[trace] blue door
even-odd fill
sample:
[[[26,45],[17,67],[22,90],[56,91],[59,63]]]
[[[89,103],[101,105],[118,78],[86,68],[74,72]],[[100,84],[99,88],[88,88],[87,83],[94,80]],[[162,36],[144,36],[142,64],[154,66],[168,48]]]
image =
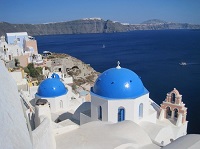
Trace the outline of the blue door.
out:
[[[125,109],[123,108],[119,108],[118,111],[118,122],[126,120],[125,119]]]

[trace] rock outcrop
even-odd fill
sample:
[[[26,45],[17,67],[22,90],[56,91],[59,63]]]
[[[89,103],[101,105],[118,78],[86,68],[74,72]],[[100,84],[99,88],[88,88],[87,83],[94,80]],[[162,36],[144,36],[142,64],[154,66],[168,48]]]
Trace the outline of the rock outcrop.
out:
[[[74,82],[73,85],[83,87],[84,89],[89,91],[91,86],[93,86],[97,78],[99,73],[94,70],[90,65],[86,64],[80,60],[76,58],[69,55],[65,54],[52,53],[52,55],[48,57],[48,61],[46,62],[46,66],[50,68],[51,71],[62,71],[62,73],[66,74],[73,77]]]

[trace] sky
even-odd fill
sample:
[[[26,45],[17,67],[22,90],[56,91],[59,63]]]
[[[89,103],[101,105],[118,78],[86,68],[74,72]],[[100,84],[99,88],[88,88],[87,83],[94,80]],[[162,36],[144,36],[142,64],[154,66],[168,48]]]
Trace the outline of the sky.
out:
[[[200,0],[0,0],[0,22],[18,23],[23,24],[21,23],[36,24],[54,22],[59,22],[75,20],[84,18],[88,18],[99,17],[106,20],[118,21],[122,23],[126,23],[137,24],[147,20],[154,19],[158,19],[169,22],[190,23],[196,24],[200,24]]]

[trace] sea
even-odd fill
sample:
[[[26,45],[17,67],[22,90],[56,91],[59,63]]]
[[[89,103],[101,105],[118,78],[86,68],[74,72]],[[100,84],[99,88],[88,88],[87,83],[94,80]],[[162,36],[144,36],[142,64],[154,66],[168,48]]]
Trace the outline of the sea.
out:
[[[110,68],[116,67],[119,60],[121,66],[130,69],[136,73],[141,79],[144,85],[150,93],[150,98],[160,105],[166,98],[166,94],[176,88],[182,95],[182,100],[185,104],[187,108],[188,133],[200,133],[200,30],[154,30],[152,31],[135,31],[123,33],[113,33],[91,34],[54,35],[42,36],[37,36],[35,37],[37,41],[39,54],[45,51],[60,53],[65,53],[75,57],[92,66],[97,71],[102,73],[104,71]],[[180,65],[181,62],[186,62],[187,65]]]

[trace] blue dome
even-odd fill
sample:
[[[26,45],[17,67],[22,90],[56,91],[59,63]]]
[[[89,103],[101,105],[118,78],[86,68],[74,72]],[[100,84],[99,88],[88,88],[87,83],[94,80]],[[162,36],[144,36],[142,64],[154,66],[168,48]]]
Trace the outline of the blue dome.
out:
[[[46,98],[57,97],[65,94],[69,91],[65,88],[65,85],[59,80],[61,79],[59,79],[55,77],[56,78],[50,78],[46,79],[40,83],[39,88],[38,86],[38,90],[36,94],[41,97],[48,97]]]
[[[93,89],[92,87],[91,92],[95,94],[106,98],[115,99],[125,99],[129,98],[130,99],[136,98],[148,93],[141,80],[136,73],[128,69],[119,67],[121,68],[112,68],[107,70],[100,75],[97,79],[95,83]]]

